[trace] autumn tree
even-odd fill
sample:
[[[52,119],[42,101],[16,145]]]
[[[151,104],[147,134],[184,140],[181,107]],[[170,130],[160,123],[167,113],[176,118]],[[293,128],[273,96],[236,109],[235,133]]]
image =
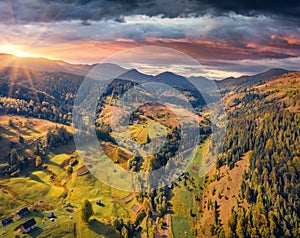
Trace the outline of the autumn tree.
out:
[[[129,236],[127,228],[124,226],[123,226],[121,230],[121,234],[123,238],[128,238],[129,237],[128,234]]]
[[[41,156],[36,156],[35,162],[35,166],[38,167],[42,164],[42,160]]]

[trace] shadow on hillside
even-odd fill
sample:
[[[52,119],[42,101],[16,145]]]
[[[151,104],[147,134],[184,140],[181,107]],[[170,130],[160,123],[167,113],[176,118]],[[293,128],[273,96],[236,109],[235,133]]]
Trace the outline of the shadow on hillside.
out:
[[[174,196],[173,190],[171,189],[167,189],[166,194],[167,197],[170,202]],[[168,214],[174,214],[173,205],[172,203],[168,202],[167,208],[168,206],[167,213]],[[175,181],[174,186],[176,186],[176,182]]]
[[[3,137],[3,135],[5,135],[15,137],[17,136],[17,134],[7,129],[2,127],[0,131]]]
[[[89,229],[91,229],[91,230],[99,235],[101,235],[107,237],[119,237],[119,234],[110,226],[106,225],[103,223],[95,219],[93,219],[88,225]]]
[[[29,176],[31,179],[36,181],[37,182],[45,184],[47,184],[37,176],[31,173]]]
[[[43,228],[37,227],[35,229],[28,233],[29,236],[33,238],[39,237],[43,232],[45,230],[41,229]]]
[[[21,134],[24,135],[29,136],[32,134],[30,133],[26,130],[22,129],[19,127],[16,126],[14,127],[13,128],[18,131],[19,135]],[[40,134],[40,132],[36,132],[39,134]]]
[[[60,165],[52,160],[52,159],[47,158],[46,161],[47,164],[52,165],[59,167],[60,167]]]
[[[68,144],[64,145],[60,145],[55,148],[56,149],[51,149],[51,153],[55,154],[53,155],[66,154],[73,154],[76,149],[75,145],[72,139]]]
[[[29,130],[35,133],[40,134],[40,132],[31,127],[28,127],[28,131]]]

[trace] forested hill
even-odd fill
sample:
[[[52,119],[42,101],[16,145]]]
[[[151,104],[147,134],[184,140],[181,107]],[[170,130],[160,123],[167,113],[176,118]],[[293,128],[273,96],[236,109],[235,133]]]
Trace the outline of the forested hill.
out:
[[[278,68],[273,68],[264,72],[252,75],[244,75],[236,78],[232,77],[226,78],[222,80],[216,82],[219,87],[222,91],[230,91],[230,89],[235,88],[241,88],[249,86],[252,86],[262,82],[272,80],[279,76],[294,71],[289,71],[284,69]]]
[[[32,70],[29,68],[16,68],[17,65],[0,67],[0,113],[16,114],[45,119],[55,122],[66,124],[71,124],[71,114],[72,108],[77,91],[85,77],[78,74],[73,74],[66,72],[59,72],[59,70],[66,71],[65,68],[69,65],[65,64],[63,69],[57,66],[62,64],[56,61],[46,60],[43,63],[43,68],[39,71]],[[136,71],[130,70],[135,74],[127,74],[133,77],[142,76],[144,81],[147,76],[152,83],[163,79],[165,84],[169,82],[186,96],[187,96],[194,107],[201,107],[204,103],[201,95],[192,87],[184,87],[190,83],[184,77],[170,73],[164,73],[151,78],[149,75],[144,75]],[[252,85],[256,83],[261,83],[269,79],[274,79],[274,77],[288,72],[282,69],[273,69],[263,73],[251,76],[243,76],[239,78],[226,79],[216,82],[223,94],[229,93],[237,88],[242,88],[248,85]],[[117,87],[121,94],[126,88],[134,86],[132,83],[123,80],[116,83],[111,84],[107,91],[108,92],[112,91],[111,87]],[[56,69],[48,72],[43,69],[48,65],[50,69]],[[29,65],[37,65],[32,62],[27,63],[22,65],[26,67]],[[201,80],[205,83],[207,79],[194,78],[193,80]],[[71,69],[76,66],[70,65]],[[173,80],[177,82],[174,86]],[[80,70],[79,66],[75,69]],[[117,93],[115,88],[114,92]],[[88,69],[91,69],[91,65]]]
[[[229,93],[225,98],[229,119],[227,134],[222,153],[220,154],[215,170],[207,177],[204,191],[203,204],[212,204],[213,216],[209,217],[204,209],[200,224],[210,223],[209,228],[201,227],[201,232],[207,236],[224,237],[225,233],[227,237],[299,237],[299,222],[300,216],[299,203],[300,185],[299,181],[300,161],[300,93],[299,89],[300,83],[300,73],[289,73],[265,83],[260,83],[251,87],[240,88],[237,93]],[[238,188],[237,193],[231,192],[235,190],[230,181],[236,181]]]
[[[77,64],[73,64],[65,62],[60,60],[56,60],[44,58],[21,57],[18,57],[14,55],[8,54],[0,53],[0,67],[9,67],[16,68],[22,70],[30,70],[42,72],[48,72],[57,73],[62,72],[67,73],[84,76],[88,74],[89,71],[93,69],[96,65]]]
[[[10,68],[5,67],[5,68],[0,69],[0,112],[7,114],[25,115],[26,116],[45,119],[55,122],[66,124],[70,124],[71,120],[71,112],[75,96],[80,85],[84,78],[85,77],[72,74],[59,72],[41,72],[25,69]]]

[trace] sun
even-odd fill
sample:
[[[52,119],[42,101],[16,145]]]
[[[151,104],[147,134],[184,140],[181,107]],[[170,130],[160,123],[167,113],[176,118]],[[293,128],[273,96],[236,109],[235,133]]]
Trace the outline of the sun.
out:
[[[40,57],[40,55],[35,54],[31,53],[28,51],[26,51],[26,48],[22,46],[10,44],[2,44],[4,45],[0,45],[0,53],[5,53],[14,55],[18,57]]]
[[[14,91],[16,81],[21,74],[23,79],[27,79],[29,83],[32,88],[35,95],[36,101],[39,102],[40,100],[34,85],[32,75],[33,77],[33,72],[26,68],[26,60],[20,60],[20,58],[28,57],[33,58],[42,57],[32,53],[24,46],[9,44],[3,44],[1,45],[0,46],[0,54],[8,54],[13,56],[11,57],[4,57],[0,59],[1,63],[0,71],[1,70],[6,69],[7,66],[12,68],[12,70],[10,76],[9,80],[10,79],[8,96],[10,97]]]
[[[30,54],[22,51],[17,51],[13,53],[15,56],[22,57],[30,57]]]

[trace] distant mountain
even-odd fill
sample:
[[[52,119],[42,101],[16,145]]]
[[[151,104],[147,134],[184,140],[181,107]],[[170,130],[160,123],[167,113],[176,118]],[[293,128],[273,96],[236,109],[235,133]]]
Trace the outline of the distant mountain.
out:
[[[67,63],[63,61],[59,60],[52,60],[44,58],[34,58],[18,57],[13,55],[7,54],[1,54],[0,52],[0,67],[11,67],[23,69],[27,69],[36,71],[45,72],[61,72],[74,74],[84,76],[89,72],[95,67],[95,65],[73,64]]]
[[[149,82],[155,82],[167,84],[177,89],[185,94],[186,96],[194,98],[191,102],[193,106],[205,105],[208,102],[214,101],[212,95],[207,94],[207,91],[201,92],[196,88],[199,87],[199,81],[195,79],[195,77],[191,82],[183,76],[175,74],[171,72],[165,72],[160,74],[159,74],[149,79]],[[209,101],[205,102],[203,96],[205,96],[205,99]],[[195,81],[195,85],[193,84],[193,80]],[[206,95],[201,95],[204,94]]]
[[[179,88],[192,88],[194,87],[185,77],[175,74],[171,72],[165,72],[160,74],[159,74],[149,79],[150,82],[156,82],[161,83],[168,84],[171,86],[173,86]]]
[[[112,79],[119,78],[121,74],[122,75],[128,71],[128,70],[123,68],[116,64],[108,63],[99,63],[101,64],[97,64],[95,68],[89,72],[89,77],[100,80],[103,79]]]
[[[260,81],[264,81],[273,77],[279,76],[292,71],[287,70],[279,68],[274,68],[261,73],[250,76],[247,76],[247,75],[236,78],[232,77],[227,78],[220,81],[215,81],[220,88],[224,88],[240,86],[245,85],[253,85],[259,83]]]
[[[151,75],[144,74],[135,69],[130,69],[132,70],[129,70],[117,78],[119,78],[120,79],[134,81],[139,83],[143,83],[148,81],[153,76]]]
[[[213,89],[211,88],[215,86],[214,83],[215,82],[204,77],[193,77],[195,76],[189,78],[190,83],[191,82],[196,86],[198,87],[196,88],[201,88],[205,90],[206,89]]]
[[[98,78],[97,74],[102,75],[102,78],[107,77],[107,78],[114,77],[119,79],[133,81],[137,83],[156,82],[168,84],[182,91],[188,92],[189,91],[193,97],[198,98],[199,94],[197,88],[201,88],[212,97],[217,96],[213,94],[217,91],[212,86],[212,81],[204,77],[194,77],[186,78],[180,75],[169,72],[165,72],[154,76],[150,75],[144,74],[135,69],[130,69],[130,70],[123,68],[118,65],[110,63],[105,63],[89,65],[81,64],[72,64],[59,60],[54,60],[43,58],[25,58],[19,57],[9,54],[0,54],[0,68],[14,68],[31,70],[44,73],[65,73],[80,76],[92,75],[94,73],[93,77]],[[214,81],[223,92],[235,87],[250,86],[277,76],[287,73],[291,71],[279,68],[274,68],[264,72],[253,75],[247,75],[235,78],[233,77],[227,78],[220,81]]]

